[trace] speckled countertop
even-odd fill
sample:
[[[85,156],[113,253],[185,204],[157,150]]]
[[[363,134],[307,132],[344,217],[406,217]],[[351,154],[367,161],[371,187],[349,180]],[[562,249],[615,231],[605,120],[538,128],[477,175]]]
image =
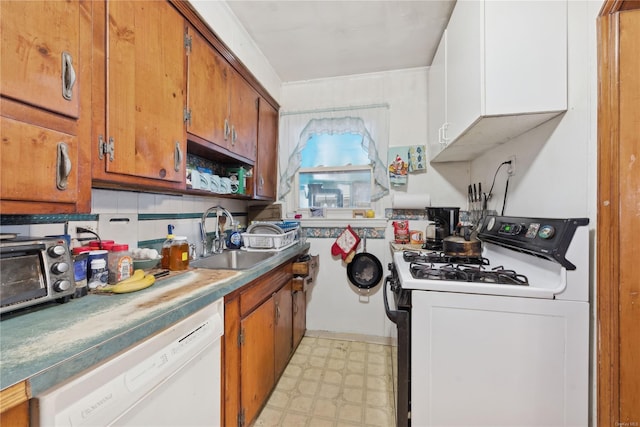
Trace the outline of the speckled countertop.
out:
[[[61,304],[52,305],[33,311],[2,319],[0,323],[0,390],[28,379],[32,397],[45,390],[101,362],[221,298],[309,248],[309,243],[295,245],[279,253],[249,270],[238,271],[222,270],[191,269],[185,273],[158,280],[154,285],[144,290],[128,294],[99,295],[93,294]]]

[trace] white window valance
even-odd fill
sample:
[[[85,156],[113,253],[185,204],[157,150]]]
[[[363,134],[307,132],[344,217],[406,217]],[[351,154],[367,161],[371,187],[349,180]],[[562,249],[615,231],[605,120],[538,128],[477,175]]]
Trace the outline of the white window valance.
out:
[[[339,109],[286,113],[281,113],[280,130],[280,179],[278,197],[285,200],[290,196],[295,175],[300,168],[302,160],[301,154],[310,137],[315,134],[335,134],[352,133],[362,135],[362,148],[367,154],[372,166],[374,179],[374,188],[371,198],[372,202],[378,200],[389,193],[388,175],[385,163],[380,159],[379,152],[386,153],[388,145],[389,127],[389,105],[362,106]]]

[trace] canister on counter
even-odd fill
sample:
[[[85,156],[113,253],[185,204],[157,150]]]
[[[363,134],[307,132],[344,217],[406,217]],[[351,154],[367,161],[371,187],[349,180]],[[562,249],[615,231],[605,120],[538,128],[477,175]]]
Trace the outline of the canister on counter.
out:
[[[418,230],[410,230],[409,234],[410,238],[410,243],[413,244],[423,244],[424,242],[424,235],[422,231]]]
[[[88,281],[87,277],[88,273],[88,259],[90,248],[88,247],[77,247],[72,249],[74,269],[75,291],[74,298],[79,298],[88,294]]]
[[[116,243],[112,240],[100,240],[102,241],[94,240],[96,241],[91,241],[89,242],[89,246],[94,250],[110,250],[112,246]]]
[[[107,267],[108,255],[108,251],[103,249],[97,250],[91,250],[88,256],[87,273],[88,271],[87,278],[89,282],[91,282],[92,276],[92,272],[91,265],[92,261],[96,259],[100,259],[104,260],[105,264],[105,271]],[[108,278],[108,273],[107,276]]]
[[[133,260],[127,244],[114,244],[111,249],[108,255],[108,263],[109,277],[108,282],[114,284],[130,277],[133,273]]]
[[[108,282],[108,275],[107,262],[102,258],[94,258],[90,263],[90,273],[91,277],[89,280],[88,285],[89,289],[94,289],[105,286]]]
[[[186,270],[189,265],[189,246],[188,241],[186,236],[175,236],[171,245],[170,250],[170,256],[169,269],[173,271],[182,270]]]

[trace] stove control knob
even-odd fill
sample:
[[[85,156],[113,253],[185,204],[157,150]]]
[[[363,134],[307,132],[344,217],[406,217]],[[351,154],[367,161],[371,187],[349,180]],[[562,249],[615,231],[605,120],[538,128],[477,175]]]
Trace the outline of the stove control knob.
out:
[[[72,283],[68,280],[60,280],[54,283],[54,289],[58,292],[62,292],[70,289]]]
[[[548,239],[552,238],[555,234],[555,229],[553,226],[549,225],[542,225],[538,233],[538,236],[542,239]]]

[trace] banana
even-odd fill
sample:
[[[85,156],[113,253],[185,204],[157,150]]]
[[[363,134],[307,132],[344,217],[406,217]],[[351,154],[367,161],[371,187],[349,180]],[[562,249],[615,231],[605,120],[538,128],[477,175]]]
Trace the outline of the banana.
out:
[[[134,271],[134,272],[130,277],[119,282],[115,285],[128,283],[140,280],[145,276],[145,272],[141,269],[138,269]]]
[[[143,277],[137,280],[129,281],[129,279],[119,282],[114,285],[105,286],[101,288],[97,288],[96,290],[101,292],[126,293],[138,291],[149,287],[155,283],[155,277],[151,274],[145,276],[143,272]]]

